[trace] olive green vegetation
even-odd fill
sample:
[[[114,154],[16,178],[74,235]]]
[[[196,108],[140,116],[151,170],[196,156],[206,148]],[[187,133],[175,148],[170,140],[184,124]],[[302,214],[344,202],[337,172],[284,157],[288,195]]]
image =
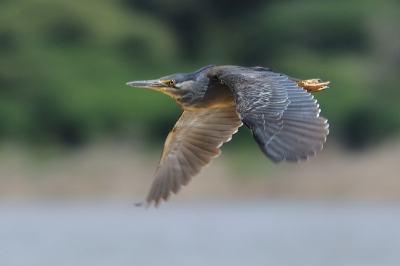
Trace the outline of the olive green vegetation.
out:
[[[233,64],[251,66],[266,66],[299,78],[319,78],[332,81],[330,89],[315,95],[331,125],[331,137],[351,148],[358,148],[379,142],[398,133],[400,129],[400,19],[400,5],[399,1],[345,0],[336,1],[326,0],[292,1],[264,0],[250,1],[205,0],[167,1],[145,0],[82,0],[0,0],[0,141],[14,140],[35,144],[82,145],[98,138],[142,138],[161,142],[181,112],[172,99],[152,91],[128,88],[125,83],[132,80],[150,79],[177,72],[190,72],[209,64]]]

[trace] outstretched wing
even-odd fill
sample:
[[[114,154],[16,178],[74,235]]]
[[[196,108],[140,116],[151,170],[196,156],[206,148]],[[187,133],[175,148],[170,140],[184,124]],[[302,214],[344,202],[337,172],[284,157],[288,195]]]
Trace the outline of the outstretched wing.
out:
[[[177,193],[181,186],[187,184],[191,178],[199,173],[203,166],[211,163],[212,159],[220,154],[220,146],[231,139],[231,135],[236,132],[242,123],[237,114],[234,106],[226,108],[208,109],[195,112],[185,111],[177,122],[175,126],[168,136],[165,143],[164,148],[159,165],[156,171],[155,179],[152,185],[146,200],[148,204],[155,203],[156,207],[161,199],[167,200],[171,192]]]
[[[313,96],[305,90],[297,85],[297,83],[287,76],[270,70],[258,67],[254,68],[236,67],[231,67],[216,69],[212,75],[230,88],[233,94],[237,112],[245,125],[250,128],[256,141],[265,155],[275,162],[279,162],[283,160],[292,161],[296,161],[307,158],[314,155],[317,150],[321,150],[328,134],[328,124],[326,119],[319,116],[320,111],[319,106]]]

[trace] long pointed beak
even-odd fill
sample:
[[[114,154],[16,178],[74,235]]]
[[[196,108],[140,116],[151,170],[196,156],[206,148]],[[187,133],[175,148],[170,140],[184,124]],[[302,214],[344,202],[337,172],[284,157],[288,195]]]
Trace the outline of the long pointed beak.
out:
[[[147,88],[159,90],[159,89],[164,87],[166,86],[158,81],[160,80],[147,80],[145,81],[136,81],[128,82],[126,85],[133,87],[136,87]]]

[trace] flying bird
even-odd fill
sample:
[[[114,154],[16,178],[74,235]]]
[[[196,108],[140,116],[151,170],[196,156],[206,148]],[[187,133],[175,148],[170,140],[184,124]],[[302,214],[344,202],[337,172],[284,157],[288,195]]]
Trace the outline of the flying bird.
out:
[[[206,165],[210,164],[213,158],[221,153],[219,147],[225,142],[229,141],[238,128],[243,124],[250,129],[255,140],[264,154],[274,162],[288,161],[295,162],[314,156],[317,150],[321,150],[329,132],[327,120],[319,115],[320,111],[318,103],[309,92],[321,91],[327,88],[330,82],[323,82],[319,79],[300,80],[272,70],[268,68],[258,67],[226,66],[215,66],[211,65],[202,68],[192,73],[183,73],[166,76],[155,80],[135,81],[126,84],[130,86],[148,88],[159,91],[172,97],[184,111],[167,137],[158,167],[155,174],[155,178],[146,199],[147,206],[153,203],[157,206],[163,198],[166,202],[172,191],[175,195],[182,186],[187,184]]]

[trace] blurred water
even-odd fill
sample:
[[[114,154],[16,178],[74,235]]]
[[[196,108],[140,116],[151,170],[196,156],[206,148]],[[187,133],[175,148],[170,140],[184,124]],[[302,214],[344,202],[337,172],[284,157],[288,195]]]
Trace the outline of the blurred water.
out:
[[[186,204],[172,202],[163,205],[158,209],[144,210],[122,202],[68,203],[0,204],[0,265],[86,265],[229,265],[374,265],[400,265],[400,203],[381,203],[367,204],[259,201],[233,202],[209,202]]]

